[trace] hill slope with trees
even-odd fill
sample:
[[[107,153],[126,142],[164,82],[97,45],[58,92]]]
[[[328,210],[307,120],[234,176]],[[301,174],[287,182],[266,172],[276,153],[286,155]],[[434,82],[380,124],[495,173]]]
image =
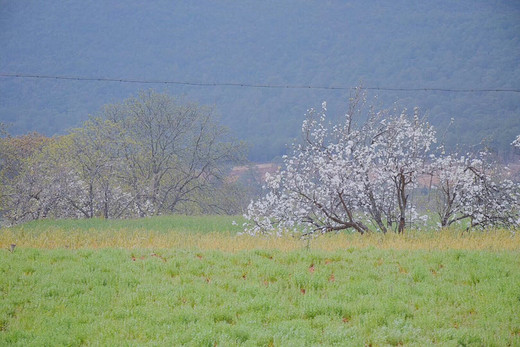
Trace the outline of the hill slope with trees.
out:
[[[503,1],[418,2],[401,0],[390,2],[299,1],[183,2],[158,1],[148,2],[131,0],[123,2],[107,1],[0,2],[0,73],[180,81],[184,82],[347,87],[362,84],[367,87],[469,89],[520,89],[520,7],[518,3]],[[50,135],[78,126],[92,114],[98,114],[105,103],[117,102],[150,87],[172,95],[180,95],[201,104],[213,105],[236,136],[251,143],[250,160],[266,161],[285,152],[285,144],[298,134],[306,109],[327,100],[330,115],[339,117],[347,108],[349,91],[342,89],[251,88],[231,86],[156,85],[109,82],[0,77],[0,121],[12,124],[10,132],[20,134],[35,130]],[[402,108],[419,106],[433,124],[443,130],[455,118],[445,141],[453,147],[458,142],[470,147],[486,139],[489,146],[506,156],[511,154],[511,143],[520,131],[520,92],[373,91],[382,107],[390,107],[396,100]]]

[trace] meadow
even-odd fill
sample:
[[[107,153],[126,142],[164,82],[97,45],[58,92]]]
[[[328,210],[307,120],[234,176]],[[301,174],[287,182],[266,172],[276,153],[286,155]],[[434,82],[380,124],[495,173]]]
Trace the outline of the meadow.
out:
[[[440,232],[409,232],[404,235],[361,235],[345,233],[323,236],[308,243],[293,237],[274,238],[239,235],[241,220],[235,217],[183,217],[177,216],[124,221],[87,220],[39,221],[0,230],[0,345],[38,346],[45,345],[204,345],[211,346],[254,345],[273,346],[334,345],[481,345],[514,346],[520,344],[520,237],[506,230],[462,232],[454,229]],[[9,251],[11,244],[16,244],[14,251]]]

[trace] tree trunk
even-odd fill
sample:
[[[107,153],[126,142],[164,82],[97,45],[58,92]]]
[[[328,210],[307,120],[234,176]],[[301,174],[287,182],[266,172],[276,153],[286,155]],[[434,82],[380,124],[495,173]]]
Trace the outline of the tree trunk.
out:
[[[406,194],[406,184],[407,184],[406,180],[405,175],[401,172],[398,177],[397,186],[397,190],[399,206],[400,216],[398,228],[398,234],[404,233],[405,225],[406,208],[407,204],[408,197]]]
[[[398,229],[398,234],[404,233],[405,225],[405,219],[402,215],[400,218]]]

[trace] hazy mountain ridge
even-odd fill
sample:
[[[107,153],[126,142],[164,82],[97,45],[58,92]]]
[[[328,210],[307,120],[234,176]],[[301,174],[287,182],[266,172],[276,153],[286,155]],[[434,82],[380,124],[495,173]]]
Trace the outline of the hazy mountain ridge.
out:
[[[298,1],[278,1],[213,2],[204,1],[184,3],[128,1],[124,3],[88,1],[52,2],[48,3],[6,1],[0,2],[0,42],[5,47],[0,54],[0,72],[200,82],[221,82],[286,85],[354,86],[361,82],[370,87],[437,88],[520,88],[520,6],[506,2],[473,1],[422,3],[408,1],[359,3]],[[141,89],[151,87],[206,104],[214,104],[227,125],[231,127],[237,136],[253,144],[251,159],[268,160],[281,153],[291,137],[297,136],[306,109],[327,100],[332,116],[341,115],[346,109],[348,91],[293,89],[254,89],[231,87],[198,87],[0,78],[0,120],[14,123],[12,131],[19,133],[35,129],[49,135],[77,125],[104,104],[123,99]],[[411,107],[417,105],[427,112],[432,123],[445,126],[452,116],[455,120],[448,142],[462,141],[468,144],[478,143],[485,136],[491,137],[491,144],[503,153],[509,150],[508,144],[520,130],[520,93],[380,92],[380,103],[388,107],[398,99],[400,105]]]

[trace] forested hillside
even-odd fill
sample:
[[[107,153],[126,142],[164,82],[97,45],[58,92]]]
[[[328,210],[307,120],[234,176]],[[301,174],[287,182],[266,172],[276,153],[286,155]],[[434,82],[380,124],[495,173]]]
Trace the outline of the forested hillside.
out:
[[[144,1],[2,1],[0,7],[0,74],[23,74],[218,83],[344,87],[357,86],[392,88],[493,89],[520,89],[520,3],[511,1],[339,1],[198,1],[194,2]],[[79,125],[108,102],[119,102],[143,89],[151,88],[203,104],[214,105],[235,136],[251,144],[250,160],[267,161],[284,152],[286,144],[299,133],[306,109],[327,100],[330,116],[339,116],[346,111],[349,91],[344,89],[254,88],[231,86],[200,86],[176,84],[150,84],[0,77],[0,121],[12,124],[10,132],[18,134],[34,130],[51,135]],[[462,143],[469,147],[484,140],[501,154],[511,157],[511,142],[520,131],[520,92],[370,91],[370,96],[379,95],[378,106],[391,107],[396,100],[402,108],[419,106],[432,123],[444,129],[453,117],[454,122],[446,138],[448,144]]]

